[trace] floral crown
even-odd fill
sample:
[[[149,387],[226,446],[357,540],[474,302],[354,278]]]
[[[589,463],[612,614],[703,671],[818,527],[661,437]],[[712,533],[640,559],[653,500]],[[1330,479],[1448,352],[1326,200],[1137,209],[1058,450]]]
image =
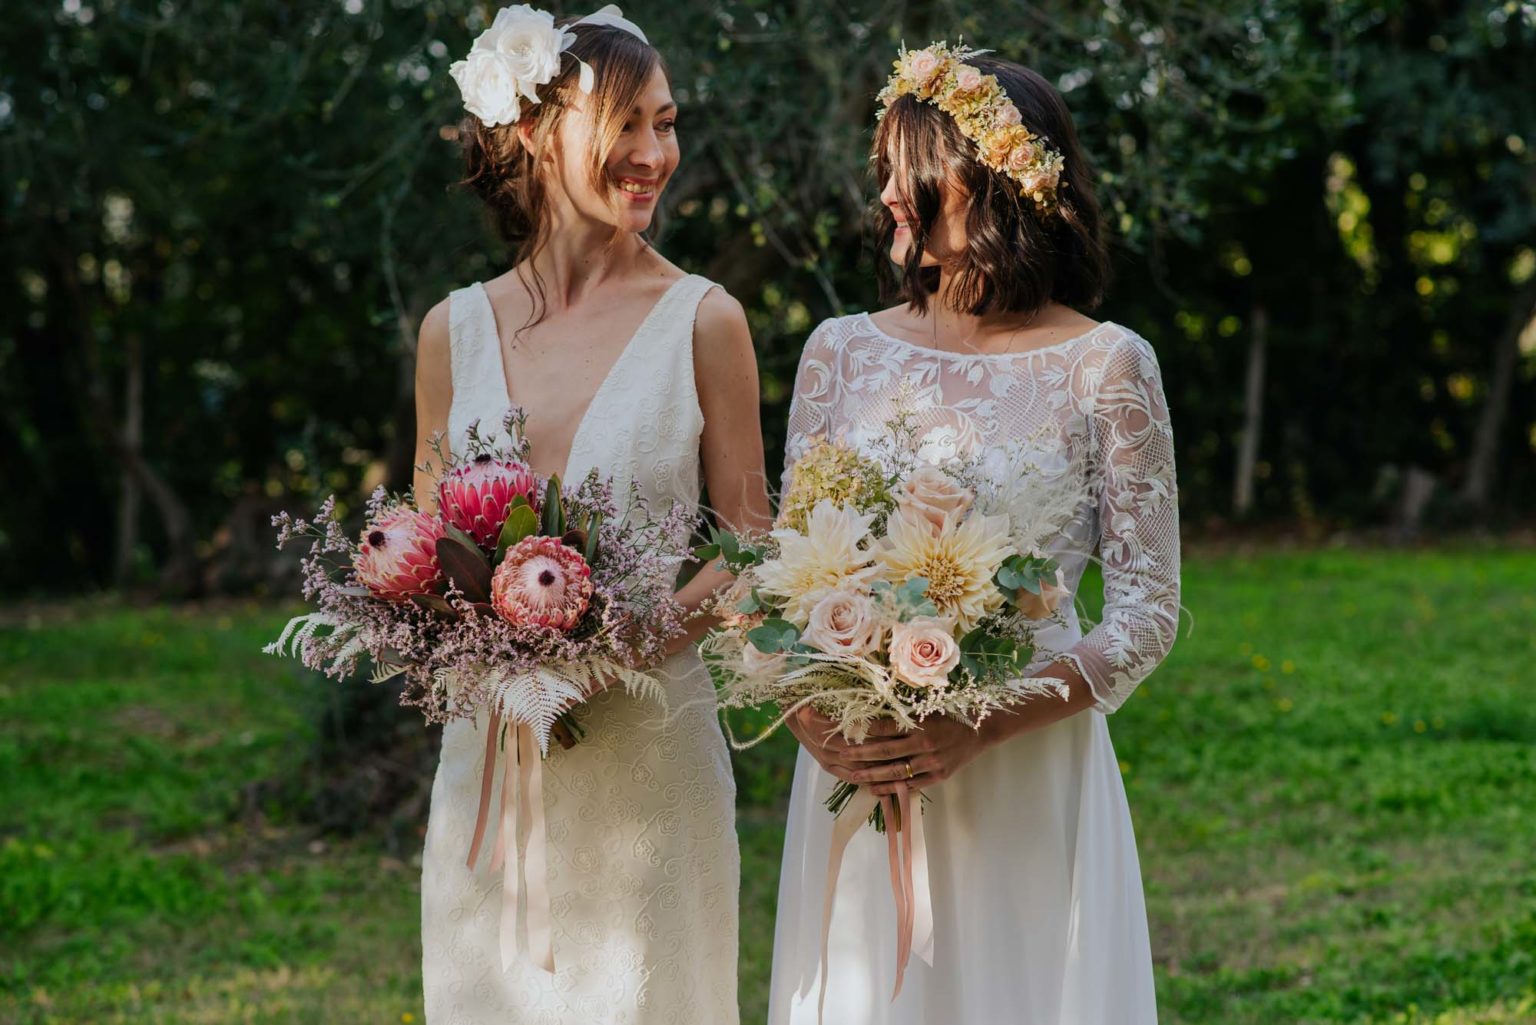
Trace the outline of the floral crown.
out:
[[[553,80],[560,71],[561,58],[578,37],[571,29],[584,25],[597,25],[619,28],[648,43],[646,36],[634,23],[624,18],[619,7],[611,4],[565,27],[556,26],[553,14],[520,3],[498,11],[491,26],[475,39],[468,57],[450,65],[450,74],[460,89],[466,109],[489,128],[519,121],[524,103],[531,107],[541,102],[537,89]],[[579,87],[586,94],[594,88],[594,72],[588,64],[573,56],[580,66]]]
[[[989,52],[936,42],[923,49],[903,50],[894,63],[894,71],[878,98],[881,108],[876,118],[882,118],[894,100],[908,94],[936,106],[955,120],[963,135],[975,144],[980,162],[1017,182],[1023,195],[1031,199],[1043,214],[1055,213],[1064,161],[1062,154],[1022,124],[1022,116],[994,75],[986,74],[967,63],[968,59]]]

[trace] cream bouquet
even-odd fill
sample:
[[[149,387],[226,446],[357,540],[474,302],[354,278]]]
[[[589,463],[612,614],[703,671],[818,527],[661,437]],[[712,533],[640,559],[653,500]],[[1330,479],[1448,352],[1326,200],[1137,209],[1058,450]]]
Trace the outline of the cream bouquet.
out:
[[[984,509],[971,467],[924,465],[897,443],[880,459],[826,439],[815,441],[795,464],[773,531],[757,537],[715,533],[698,555],[719,559],[739,576],[713,610],[723,621],[700,645],[725,709],[776,704],[781,712],[775,726],[806,704],[830,718],[849,741],[862,741],[875,721],[889,718],[905,730],[918,729],[929,716],[946,715],[977,726],[989,715],[1032,695],[1053,691],[1052,681],[1023,678],[1033,655],[1032,635],[1051,617],[1065,592],[1057,564],[1038,549],[1044,538],[1018,537],[1011,517]],[[834,813],[842,810],[857,788],[844,782],[827,800]],[[884,811],[877,804],[870,817],[883,830]],[[888,438],[909,436],[897,421]]]

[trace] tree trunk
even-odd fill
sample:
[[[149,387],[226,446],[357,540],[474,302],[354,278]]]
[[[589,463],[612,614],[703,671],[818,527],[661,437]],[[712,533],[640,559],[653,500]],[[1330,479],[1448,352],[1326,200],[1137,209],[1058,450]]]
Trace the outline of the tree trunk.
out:
[[[131,583],[134,556],[139,540],[139,516],[142,494],[137,477],[124,467],[121,471],[114,562],[113,583],[119,590]],[[143,431],[143,358],[141,340],[136,333],[127,338],[126,351],[128,363],[124,402],[124,417],[122,431],[125,446],[136,453],[142,451]]]
[[[1500,439],[1508,413],[1521,336],[1526,328],[1536,321],[1536,280],[1520,293],[1511,310],[1501,335],[1496,342],[1489,390],[1478,421],[1461,498],[1465,505],[1476,510],[1485,509],[1489,503],[1497,470]]]
[[[1238,518],[1246,517],[1252,509],[1254,498],[1254,483],[1262,419],[1267,350],[1268,319],[1266,306],[1256,302],[1252,307],[1250,325],[1250,340],[1247,363],[1244,406],[1244,422],[1238,446],[1233,495],[1233,513]]]
[[[167,558],[160,576],[161,590],[178,597],[193,595],[200,587],[196,541],[191,514],[176,492],[145,460],[141,446],[131,442],[116,414],[109,375],[102,359],[91,320],[91,301],[78,276],[74,254],[62,245],[55,245],[51,254],[56,276],[73,307],[70,311],[75,320],[74,339],[79,347],[85,377],[84,398],[89,421],[117,457],[122,471],[149,500],[159,516],[167,543]],[[141,339],[132,340],[137,354],[131,362],[142,363]]]

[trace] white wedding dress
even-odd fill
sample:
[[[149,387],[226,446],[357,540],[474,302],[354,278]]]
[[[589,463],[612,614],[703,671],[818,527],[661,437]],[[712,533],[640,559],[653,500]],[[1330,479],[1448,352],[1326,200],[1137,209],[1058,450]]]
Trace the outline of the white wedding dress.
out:
[[[1157,1019],[1142,883],[1128,808],[1106,721],[1170,649],[1179,619],[1179,545],[1172,437],[1155,354],[1142,338],[1112,323],[1057,345],[1017,354],[959,355],[942,353],[887,336],[865,314],[826,321],[813,333],[802,356],[791,413],[788,464],[817,436],[839,437],[870,452],[899,404],[914,411],[927,462],[962,455],[980,459],[986,478],[1013,517],[1035,517],[1046,485],[1070,488],[1067,521],[1050,546],[1074,594],[1091,555],[1102,559],[1106,603],[1100,623],[1082,636],[1075,613],[1037,637],[1036,665],[1065,658],[1089,680],[1098,708],[991,748],[930,794],[924,809],[934,915],[933,966],[912,957],[901,995],[892,1003],[896,928],[884,837],[865,827],[854,837],[842,865],[831,932],[825,1023],[837,1025],[1149,1025]],[[769,1025],[815,1025],[817,1018],[823,891],[833,817],[822,804],[835,782],[802,750],[795,775],[781,875]]]
[[[734,827],[734,783],[707,672],[691,648],[659,668],[672,716],[616,691],[597,697],[577,713],[587,737],[569,751],[552,746],[544,777],[555,974],[545,974],[524,954],[504,973],[497,940],[503,882],[483,857],[473,872],[465,864],[475,820],[484,754],[484,722],[455,721],[445,728],[440,764],[434,781],[422,874],[423,977],[427,1025],[733,1025],[737,1020],[738,850]],[[564,479],[578,481],[594,468],[613,478],[621,492],[633,481],[653,504],[677,500],[696,506],[700,496],[699,445],[703,422],[693,382],[693,325],[698,304],[713,282],[690,275],[675,282],[646,317],[609,373],[576,431]],[[452,399],[449,423],[451,445],[461,452],[469,425],[499,426],[509,406],[494,313],[482,286],[455,291],[450,298]]]

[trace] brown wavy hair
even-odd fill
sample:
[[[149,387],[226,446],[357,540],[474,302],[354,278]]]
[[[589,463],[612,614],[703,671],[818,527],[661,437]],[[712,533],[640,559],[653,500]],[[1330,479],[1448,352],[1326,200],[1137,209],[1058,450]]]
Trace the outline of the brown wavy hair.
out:
[[[541,102],[526,112],[519,123],[487,128],[475,115],[466,116],[457,127],[467,172],[460,184],[485,202],[498,233],[511,248],[515,266],[529,265],[535,305],[525,330],[543,319],[545,300],[543,283],[530,263],[549,239],[548,182],[538,169],[538,157],[547,152],[563,118],[579,91],[579,59],[592,67],[596,81],[589,97],[597,130],[589,140],[587,158],[589,182],[600,191],[606,185],[605,159],[619,138],[636,101],[657,69],[669,74],[659,51],[626,30],[606,25],[574,25],[575,18],[558,19],[557,25],[571,28],[577,38],[563,56],[561,71],[551,82],[537,88]],[[524,147],[518,136],[519,124],[531,127],[532,148]],[[612,242],[624,236],[619,230]]]
[[[870,160],[879,188],[895,174],[897,189],[909,213],[912,244],[901,267],[888,260],[877,260],[883,294],[924,314],[939,285],[939,267],[920,265],[947,189],[958,186],[970,197],[965,226],[965,252],[956,256],[948,304],[953,310],[978,316],[994,312],[1037,313],[1052,301],[1083,310],[1098,306],[1108,286],[1110,271],[1091,166],[1079,144],[1071,116],[1058,91],[1034,71],[1015,63],[982,56],[966,62],[995,78],[1019,111],[1024,125],[1064,155],[1058,212],[1043,215],[1011,178],[982,164],[975,147],[949,115],[909,94],[894,100],[876,129]],[[892,212],[879,203],[874,212],[874,233],[879,254],[889,253],[896,226]]]

